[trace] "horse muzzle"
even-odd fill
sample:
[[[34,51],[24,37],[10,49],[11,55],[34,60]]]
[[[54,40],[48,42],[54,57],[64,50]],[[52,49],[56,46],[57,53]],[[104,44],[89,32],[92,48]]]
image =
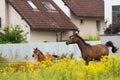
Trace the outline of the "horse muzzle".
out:
[[[66,45],[69,45],[68,41],[67,43],[66,41]]]
[[[31,56],[34,57],[34,54]]]

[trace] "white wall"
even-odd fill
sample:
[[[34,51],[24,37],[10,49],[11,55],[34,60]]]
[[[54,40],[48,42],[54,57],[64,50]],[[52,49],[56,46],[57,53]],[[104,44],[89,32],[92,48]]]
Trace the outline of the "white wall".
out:
[[[51,42],[56,42],[56,35],[55,31],[46,31],[34,30],[36,31],[32,30],[30,36],[30,42],[34,43],[35,42],[42,42],[46,41]]]
[[[30,39],[31,44],[32,43],[39,42],[46,42],[44,41],[51,42],[56,42],[57,37],[56,34],[58,34],[54,31],[47,31],[35,30],[31,30]],[[63,33],[62,38],[63,41],[67,39],[69,36],[73,34],[73,31],[67,31]]]
[[[105,22],[107,20],[108,21],[107,26],[112,23],[112,5],[120,5],[120,0],[104,0],[105,9],[104,14],[105,12]]]
[[[0,0],[0,14],[2,25],[3,26],[7,25],[6,24],[6,11],[5,0]]]

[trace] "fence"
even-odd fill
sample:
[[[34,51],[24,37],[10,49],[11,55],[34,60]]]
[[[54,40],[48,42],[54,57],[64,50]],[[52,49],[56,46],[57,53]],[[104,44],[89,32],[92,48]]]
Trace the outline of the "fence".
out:
[[[69,54],[73,53],[76,57],[76,58],[80,58],[81,57],[81,53],[77,45],[77,44],[66,45],[65,42],[50,42],[46,43],[34,43],[18,44],[0,44],[0,52],[1,56],[6,58],[10,60],[23,60],[25,59],[34,60],[34,58],[32,56],[34,48],[38,48],[39,49],[45,54],[48,52],[51,54]],[[89,43],[89,41],[86,43],[92,44],[90,45],[101,43],[100,41],[90,41]]]

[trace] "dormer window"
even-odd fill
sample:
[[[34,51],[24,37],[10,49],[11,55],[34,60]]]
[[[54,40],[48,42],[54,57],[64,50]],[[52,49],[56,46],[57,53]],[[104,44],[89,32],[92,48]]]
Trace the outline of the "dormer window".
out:
[[[43,6],[48,10],[51,11],[55,11],[56,9],[55,8],[51,3],[47,2],[42,2]]]
[[[32,10],[38,10],[38,9],[34,4],[32,1],[29,0],[27,1],[29,5],[34,9]]]

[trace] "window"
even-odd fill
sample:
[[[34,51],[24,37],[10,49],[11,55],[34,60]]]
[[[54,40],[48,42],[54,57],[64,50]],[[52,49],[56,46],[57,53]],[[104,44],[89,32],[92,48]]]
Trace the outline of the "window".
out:
[[[35,10],[39,9],[34,5],[32,1],[29,0],[27,1],[30,6]]]
[[[42,2],[43,5],[46,9],[47,7],[47,10],[53,11],[57,10],[55,8],[51,3],[47,2]]]
[[[114,21],[119,19],[120,21],[120,5],[116,5],[118,6],[112,6],[112,20],[114,23]]]
[[[57,32],[56,35],[56,40],[57,42],[61,42],[62,41],[63,33],[64,32]]]
[[[1,19],[0,17],[0,28],[2,26]]]
[[[83,19],[80,19],[80,24],[83,24],[84,23]]]
[[[100,30],[100,21],[98,20],[96,20],[96,25],[98,33]]]

